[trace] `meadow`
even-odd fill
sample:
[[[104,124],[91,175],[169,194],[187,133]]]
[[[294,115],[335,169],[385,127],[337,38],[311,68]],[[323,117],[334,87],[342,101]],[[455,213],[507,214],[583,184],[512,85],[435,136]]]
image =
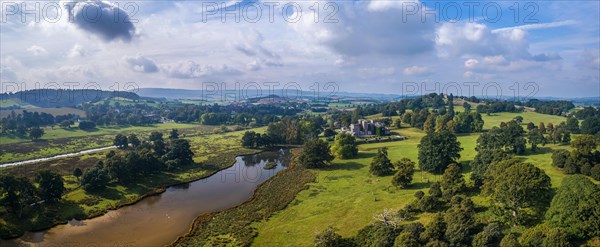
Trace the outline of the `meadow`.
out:
[[[52,156],[84,150],[102,147],[111,146],[115,135],[122,134],[126,135],[135,134],[142,138],[148,136],[151,132],[156,131],[166,133],[172,129],[178,129],[182,137],[213,133],[219,126],[211,126],[195,124],[173,123],[161,123],[145,126],[102,126],[90,131],[81,130],[75,125],[70,128],[65,129],[57,127],[48,127],[44,128],[45,133],[41,140],[32,140],[20,138],[3,134],[0,138],[0,163],[7,163]],[[235,126],[231,126],[228,128],[235,128]]]
[[[350,237],[354,235],[362,228],[375,221],[373,217],[387,209],[400,209],[413,200],[415,192],[422,190],[426,192],[432,182],[441,180],[441,175],[434,175],[416,170],[410,189],[397,189],[391,185],[392,176],[378,177],[369,174],[369,165],[378,148],[387,147],[390,159],[395,161],[406,157],[418,163],[418,144],[425,133],[415,128],[400,128],[392,131],[409,138],[404,141],[384,143],[363,144],[359,146],[359,158],[349,160],[335,160],[330,168],[322,170],[313,170],[316,174],[316,181],[309,184],[309,188],[299,193],[287,208],[274,214],[271,218],[252,224],[259,232],[253,243],[254,246],[313,246],[315,235],[329,226],[333,226],[341,236]],[[516,157],[525,160],[543,169],[550,178],[554,187],[558,186],[565,175],[551,164],[551,149],[570,148],[567,146],[547,145],[536,153]],[[524,118],[524,123],[533,122],[537,125],[540,122],[558,124],[566,119],[562,117],[539,114],[534,112],[524,112],[522,113],[497,113],[490,116],[484,114],[485,130],[498,125],[503,121],[508,121],[518,115]],[[460,162],[464,164],[463,173],[468,183],[470,171],[468,164],[475,156],[476,141],[479,133],[458,136],[462,149]],[[473,198],[477,206],[484,208],[489,205],[488,198],[477,196]],[[431,214],[425,213],[419,215],[416,220],[425,224],[430,221]],[[486,211],[484,210],[478,217],[485,217]],[[374,119],[380,116],[369,116]]]

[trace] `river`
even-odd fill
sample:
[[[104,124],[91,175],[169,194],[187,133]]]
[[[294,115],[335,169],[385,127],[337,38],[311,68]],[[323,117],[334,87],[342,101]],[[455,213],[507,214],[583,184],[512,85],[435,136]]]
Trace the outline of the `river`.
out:
[[[180,236],[186,233],[194,219],[201,214],[218,211],[236,206],[246,201],[251,197],[257,186],[284,169],[289,162],[289,151],[280,150],[279,152],[264,152],[259,154],[236,157],[235,165],[220,171],[209,177],[186,184],[170,187],[163,193],[148,197],[135,204],[110,211],[106,214],[96,218],[81,221],[73,219],[68,224],[56,226],[48,230],[37,232],[29,232],[20,238],[8,241],[0,240],[0,246],[139,246],[162,246],[170,243]],[[275,162],[277,167],[267,170],[263,168],[270,161]]]

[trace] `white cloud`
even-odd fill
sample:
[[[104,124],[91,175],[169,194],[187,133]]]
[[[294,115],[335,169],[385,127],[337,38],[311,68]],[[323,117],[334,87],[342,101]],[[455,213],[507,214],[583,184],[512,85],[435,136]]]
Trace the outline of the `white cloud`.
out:
[[[77,43],[68,51],[67,56],[67,57],[72,58],[80,57],[84,57],[88,54],[86,50],[79,44]]]
[[[123,57],[123,60],[128,67],[134,71],[138,72],[147,73],[153,73],[158,71],[158,68],[154,61],[138,54],[139,55],[133,56],[127,56]]]
[[[511,27],[500,28],[492,30],[492,33],[496,33],[503,32],[511,31],[515,29],[526,30],[531,30],[542,29],[559,27],[575,25],[579,22],[572,20],[565,20],[567,21],[563,21],[544,23],[528,24],[519,26]]]
[[[211,65],[205,65],[203,66],[193,61],[187,61],[171,64],[161,66],[161,70],[169,77],[182,79],[201,78],[209,76],[220,75],[238,75],[242,73],[238,70],[226,65],[213,66]]]
[[[403,74],[405,75],[412,76],[410,75],[418,76],[427,75],[432,73],[432,71],[429,67],[423,66],[410,66],[412,67],[408,67],[403,70]]]
[[[30,47],[26,50],[36,56],[42,55],[47,53],[46,49],[40,46],[34,45]]]

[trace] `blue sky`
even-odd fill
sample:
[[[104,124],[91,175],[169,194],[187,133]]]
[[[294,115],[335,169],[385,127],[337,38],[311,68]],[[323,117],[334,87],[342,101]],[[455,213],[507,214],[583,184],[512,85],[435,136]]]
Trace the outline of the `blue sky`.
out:
[[[418,85],[421,92],[453,90],[458,84],[462,95],[483,95],[491,86],[493,94],[524,96],[533,93],[537,96],[577,97],[600,96],[600,6],[598,1],[541,1],[530,3],[522,1],[480,2],[469,14],[469,6],[479,2],[469,1],[324,1],[270,2],[275,12],[270,22],[268,3],[261,1],[164,1],[114,2],[93,0],[75,3],[41,1],[41,8],[49,6],[39,22],[28,14],[24,22],[19,11],[22,6],[3,0],[1,14],[0,80],[5,84],[18,81],[19,87],[29,89],[50,83],[78,82],[80,88],[92,82],[104,89],[119,88],[131,82],[141,87],[157,87],[202,89],[205,82],[223,82],[232,90],[237,82],[245,86],[251,82],[279,82],[281,87],[293,81],[306,90],[315,83],[335,82],[343,92],[407,93],[406,85]],[[213,6],[244,10],[238,22],[230,13],[223,22],[220,10]],[[102,10],[103,15],[94,22],[85,12]],[[53,12],[52,3],[61,6],[60,15]],[[26,1],[25,7],[34,9],[34,1]],[[252,19],[257,16],[257,5],[261,7],[260,18]],[[54,16],[61,16],[57,21],[48,20]],[[317,2],[319,11],[318,17],[314,11]],[[456,19],[457,9],[463,14]],[[324,22],[328,18],[336,23]],[[303,12],[294,11],[291,5]],[[497,18],[498,9],[503,13]]]

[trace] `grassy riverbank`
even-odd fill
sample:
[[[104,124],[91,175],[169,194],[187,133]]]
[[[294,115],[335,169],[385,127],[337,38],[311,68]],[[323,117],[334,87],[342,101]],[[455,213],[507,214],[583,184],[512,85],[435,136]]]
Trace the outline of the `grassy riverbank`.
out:
[[[204,135],[186,138],[190,141],[196,164],[170,171],[153,174],[126,184],[111,183],[102,193],[89,193],[80,188],[75,177],[70,174],[75,167],[85,168],[91,166],[99,159],[103,159],[103,154],[93,154],[35,164],[31,164],[0,169],[0,172],[30,176],[35,176],[35,172],[41,169],[51,169],[62,175],[65,180],[68,191],[61,202],[52,204],[42,204],[31,207],[26,210],[26,215],[19,218],[0,207],[0,237],[7,238],[20,236],[24,231],[45,229],[54,225],[64,223],[73,218],[84,219],[101,215],[109,210],[134,203],[147,196],[162,192],[166,187],[199,179],[210,175],[233,164],[236,156],[258,152],[258,150],[244,148],[240,146],[240,139],[244,131],[237,131],[225,133]]]
[[[248,201],[236,207],[219,212],[203,215],[196,219],[188,234],[179,238],[172,246],[245,246],[249,245],[258,232],[253,226],[253,222],[262,221],[267,219],[276,212],[286,208],[289,203],[293,201],[297,193],[306,189],[306,184],[315,180],[314,173],[293,162],[289,167],[258,187],[252,198]]]

